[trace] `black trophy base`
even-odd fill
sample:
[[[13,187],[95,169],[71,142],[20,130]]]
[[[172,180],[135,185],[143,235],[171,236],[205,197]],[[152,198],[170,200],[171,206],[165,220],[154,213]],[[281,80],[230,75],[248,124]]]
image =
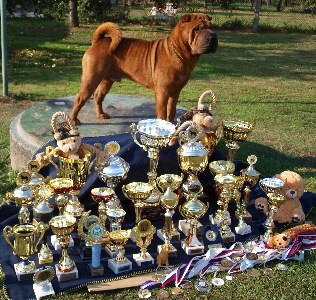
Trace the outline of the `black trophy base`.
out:
[[[79,246],[80,258],[81,256],[82,261],[87,262],[91,262],[92,260],[92,247],[90,246],[86,246],[84,242],[81,242]],[[105,260],[107,255],[105,250],[104,247],[101,247],[101,255],[100,260],[103,261]]]
[[[92,264],[88,264],[88,270],[90,273],[90,274],[92,277],[101,276],[104,274],[104,268],[100,263],[100,266],[98,267],[93,267]]]

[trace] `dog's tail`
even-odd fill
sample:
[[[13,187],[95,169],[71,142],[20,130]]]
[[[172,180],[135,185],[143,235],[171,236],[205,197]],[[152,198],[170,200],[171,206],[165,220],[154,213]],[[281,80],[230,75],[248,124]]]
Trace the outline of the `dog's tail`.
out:
[[[114,23],[110,22],[106,22],[106,23],[101,24],[96,30],[93,35],[93,37],[92,44],[93,44],[104,38],[104,35],[107,34],[111,37],[111,42],[110,46],[108,50],[109,54],[111,54],[116,49],[120,42],[122,38],[122,33],[118,25]]]

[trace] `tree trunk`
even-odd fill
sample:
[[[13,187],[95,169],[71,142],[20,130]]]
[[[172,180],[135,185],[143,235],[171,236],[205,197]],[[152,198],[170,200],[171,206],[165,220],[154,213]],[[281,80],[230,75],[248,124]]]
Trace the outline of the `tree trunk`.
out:
[[[252,31],[254,32],[258,32],[259,26],[259,18],[261,7],[261,0],[256,0],[255,6],[255,10],[253,22]]]
[[[72,27],[79,27],[78,7],[78,0],[69,0],[69,25]]]

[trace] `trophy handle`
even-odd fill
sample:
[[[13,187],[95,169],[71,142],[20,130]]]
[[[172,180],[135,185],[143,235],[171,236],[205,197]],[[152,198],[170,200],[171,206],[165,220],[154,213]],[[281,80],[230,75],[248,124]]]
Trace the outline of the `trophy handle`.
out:
[[[55,162],[54,162],[52,158],[55,154],[55,150],[56,148],[52,146],[47,146],[45,151],[50,163],[55,167],[58,172],[59,168]]]
[[[39,235],[38,239],[34,247],[34,248],[37,253],[37,248],[39,243],[44,237],[46,230],[46,226],[43,222],[39,222],[37,223],[37,227],[36,231]]]
[[[12,249],[14,253],[14,247],[9,238],[11,236],[13,236],[13,231],[11,226],[6,226],[3,230],[3,234],[4,238],[11,248],[12,248]]]
[[[137,136],[138,131],[137,129],[137,125],[134,123],[132,123],[131,127],[130,125],[131,133],[132,137],[134,142],[140,147],[146,151],[147,151],[147,150],[146,146],[143,145],[138,141]]]

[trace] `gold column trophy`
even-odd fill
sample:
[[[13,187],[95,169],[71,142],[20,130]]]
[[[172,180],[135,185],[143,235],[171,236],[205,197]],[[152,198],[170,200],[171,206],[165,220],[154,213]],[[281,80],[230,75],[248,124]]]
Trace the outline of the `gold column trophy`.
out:
[[[141,219],[142,213],[142,211],[143,207],[151,205],[149,203],[145,202],[145,201],[153,191],[153,187],[150,183],[140,182],[132,182],[122,186],[122,190],[124,194],[127,198],[133,202],[135,210],[135,219],[137,224]],[[153,203],[153,205],[156,205],[160,203],[158,201],[157,203]]]
[[[228,153],[227,160],[233,162],[234,162],[237,152],[240,147],[238,143],[238,142],[242,142],[246,140],[249,134],[252,130],[253,129],[253,125],[247,122],[243,121],[223,120],[222,127],[223,125],[223,136],[227,141],[226,146],[228,149]]]
[[[140,247],[141,252],[138,254],[133,254],[133,258],[135,262],[136,262],[138,266],[149,265],[153,264],[154,260],[152,256],[147,252],[147,248],[150,244],[156,231],[156,228],[152,225],[150,221],[146,219],[142,219],[132,230],[132,233],[135,238],[136,243],[138,247]]]
[[[175,227],[172,220],[175,208],[177,207],[179,201],[179,197],[174,191],[179,188],[183,180],[183,174],[179,175],[173,174],[165,174],[158,177],[156,181],[159,187],[163,192],[163,194],[160,199],[161,205],[166,211],[165,216],[165,220],[164,224],[163,229],[157,229],[157,236],[164,241],[167,239],[170,241],[180,240],[180,234]]]
[[[106,229],[103,222],[96,216],[92,215],[89,216],[90,211],[83,214],[78,223],[78,231],[80,235],[85,241],[86,245],[90,245],[91,249],[90,258],[92,260],[91,264],[88,264],[88,269],[92,277],[93,276],[100,276],[104,274],[104,268],[101,262],[101,243],[104,237],[107,233]]]
[[[36,270],[36,266],[34,262],[29,260],[30,256],[36,252],[37,252],[37,247],[39,243],[43,238],[46,229],[44,223],[40,222],[37,224],[17,224],[12,227],[7,225],[3,230],[3,236],[6,241],[13,250],[13,254],[19,256],[22,260],[21,262],[14,264],[14,268],[18,281],[27,280],[32,278]],[[10,239],[12,237],[14,237],[14,241],[12,245],[12,243]],[[38,238],[36,242],[36,235]]]
[[[38,199],[37,203],[34,205],[33,212],[33,222],[42,222],[45,224],[46,228],[45,234],[43,239],[43,243],[40,251],[38,254],[39,264],[53,263],[53,254],[49,247],[47,243],[47,230],[49,227],[49,222],[53,215],[53,211],[54,209],[53,205],[49,204],[49,199],[51,199],[54,193],[53,189],[48,185],[42,184],[35,193]]]
[[[266,229],[266,231],[262,237],[261,235],[261,240],[268,241],[268,240],[274,233],[274,224],[273,217],[276,212],[280,206],[284,203],[285,199],[283,195],[280,194],[280,192],[283,187],[285,183],[284,181],[278,178],[273,177],[271,178],[266,178],[259,180],[259,185],[263,191],[267,194],[269,206],[269,212],[268,216],[263,225]]]
[[[53,267],[49,266],[44,266],[36,271],[33,277],[34,284],[33,285],[33,289],[37,300],[43,297],[52,295],[53,297],[55,294],[55,292],[51,283],[51,281],[53,278],[55,274]]]
[[[78,278],[78,271],[74,261],[69,257],[68,251],[68,247],[70,240],[70,236],[74,229],[75,225],[77,221],[75,217],[70,215],[59,215],[61,216],[56,216],[51,219],[49,223],[54,234],[56,235],[62,250],[61,258],[55,266],[56,274],[59,282],[62,281],[70,280]]]
[[[180,167],[182,171],[189,175],[186,181],[182,186],[182,189],[187,202],[191,201],[189,200],[197,201],[197,198],[201,196],[203,192],[203,188],[198,178],[198,176],[204,171],[207,166],[208,162],[208,151],[204,148],[202,144],[198,142],[199,136],[199,132],[198,127],[192,125],[187,128],[180,138],[187,141],[179,147],[177,151],[178,161]],[[192,228],[188,220],[179,220],[178,228],[187,236],[190,235],[190,231]],[[196,227],[200,229],[203,226],[198,222]]]
[[[153,188],[152,192],[149,196],[149,198],[145,200],[150,203],[154,203],[159,201],[161,194],[158,189],[156,185],[156,181],[157,173],[156,171],[158,163],[160,149],[167,146],[171,138],[175,131],[175,125],[171,123],[161,119],[148,119],[139,121],[137,125],[134,122],[131,126],[131,132],[134,142],[143,149],[148,152],[148,156],[150,160],[149,165],[149,170],[147,173],[149,181]],[[137,137],[137,133],[139,133],[140,141],[138,141]]]
[[[50,163],[55,167],[58,173],[58,177],[69,178],[73,180],[73,185],[70,191],[71,196],[64,209],[64,213],[74,216],[79,219],[82,214],[84,209],[79,200],[78,196],[91,170],[92,164],[93,166],[93,161],[91,157],[91,153],[86,153],[84,158],[78,159],[69,159],[61,156],[57,154],[53,146],[47,146],[46,149],[46,154],[49,159]]]
[[[132,262],[125,257],[125,251],[124,246],[127,242],[129,238],[130,234],[130,231],[126,230],[117,230],[109,233],[109,235],[111,242],[116,245],[118,252],[117,256],[108,260],[108,266],[115,274],[119,274],[119,273],[128,271],[132,269]]]
[[[130,167],[128,163],[122,158],[116,155],[120,150],[120,146],[116,141],[112,141],[105,144],[105,149],[109,154],[109,159],[101,164],[101,165],[96,167],[97,172],[100,179],[105,182],[106,186],[115,190],[118,184],[122,182],[127,176]],[[114,192],[113,196],[107,204],[107,208],[112,209],[117,209],[115,208],[122,209],[121,204],[119,199]]]

